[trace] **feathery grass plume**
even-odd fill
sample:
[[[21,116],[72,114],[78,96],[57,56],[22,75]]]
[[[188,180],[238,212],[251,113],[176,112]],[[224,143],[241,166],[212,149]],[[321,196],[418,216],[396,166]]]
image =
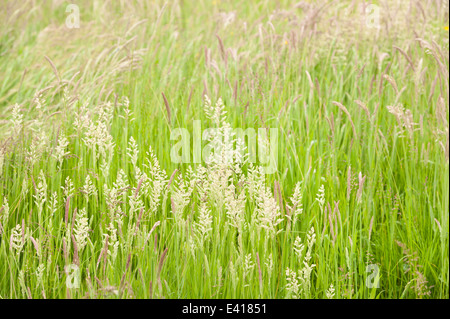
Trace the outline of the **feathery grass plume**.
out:
[[[32,196],[35,198],[35,203],[38,208],[38,212],[40,215],[43,209],[43,206],[47,199],[47,185],[45,177],[43,171],[41,170],[39,175],[37,187],[36,185],[36,194]]]
[[[316,265],[310,263],[312,256],[311,257],[312,248],[316,240],[316,236],[315,234],[314,227],[311,228],[307,235],[307,248],[305,256],[303,258],[302,253],[304,249],[304,245],[301,243],[301,239],[297,237],[294,243],[294,251],[299,260],[301,267],[298,271],[298,275],[293,271],[289,268],[287,268],[286,273],[286,280],[288,283],[286,288],[288,292],[288,296],[291,296],[295,298],[299,298],[302,295],[308,299],[310,294],[311,280],[311,274],[313,269]],[[303,264],[301,263],[303,260]]]
[[[241,167],[245,161],[247,156],[244,152],[246,148],[245,149],[244,141],[240,138],[234,138],[235,134],[231,128],[230,124],[227,121],[225,106],[221,98],[219,98],[213,108],[209,99],[205,94],[204,99],[204,108],[206,116],[213,122],[215,128],[208,131],[208,140],[210,141],[210,145],[214,151],[213,154],[209,154],[207,162],[213,165],[226,166],[224,167],[234,166],[237,172],[241,173]],[[236,149],[234,146],[236,143]]]
[[[265,176],[263,167],[259,166],[255,166],[251,163],[250,163],[248,168],[247,181],[247,188],[249,195],[250,199],[256,199],[258,195],[264,187],[265,181]]]
[[[132,217],[136,211],[138,211],[143,208],[144,208],[144,204],[141,198],[140,186],[139,183],[137,187],[135,190],[132,194],[128,196],[129,202],[129,211],[130,219],[132,219]]]
[[[189,185],[192,190],[192,192],[194,192],[196,188],[196,175],[192,167],[193,166],[188,166],[186,170],[186,174],[185,177],[188,182],[189,180]]]
[[[39,286],[44,287],[43,282],[43,278],[45,269],[45,265],[41,263],[42,264],[39,264],[36,270],[36,281],[37,281],[36,285]]]
[[[80,189],[84,196],[87,202],[89,201],[89,197],[93,196],[96,197],[97,195],[97,190],[92,181],[91,180],[89,175],[87,175],[83,187]]]
[[[110,134],[106,123],[102,121],[98,121],[96,124],[89,119],[89,125],[88,125],[84,135],[83,141],[88,148],[92,150],[97,160],[101,157],[105,162],[103,163],[108,163],[112,157],[114,145],[113,138]]]
[[[23,115],[21,112],[20,105],[16,103],[13,107],[12,112],[12,117],[11,122],[13,127],[12,132],[13,136],[18,136],[19,133],[22,127],[23,119]]]
[[[33,139],[31,144],[30,149],[27,153],[27,158],[31,166],[35,166],[34,165],[42,155],[48,151],[49,141],[50,141],[47,130],[46,131],[43,121],[35,120],[30,127],[30,133]]]
[[[297,278],[297,274],[294,270],[293,272],[289,267],[287,267],[286,272],[286,285],[285,290],[286,288],[287,292],[286,298],[292,298],[297,299],[299,298],[299,294],[301,290],[299,282]]]
[[[270,274],[272,273],[273,267],[273,258],[272,253],[270,253],[266,260],[265,265],[267,269],[267,273]]]
[[[4,228],[6,228],[6,226],[9,220],[9,210],[10,210],[7,198],[5,197],[4,197],[2,206],[0,211],[1,215],[1,219],[0,219]]]
[[[267,188],[262,190],[257,202],[258,206],[256,210],[256,219],[259,227],[265,228],[271,236],[273,236],[283,230],[276,231],[276,226],[282,222],[281,214],[279,206],[276,201],[272,195],[271,191]]]
[[[408,283],[415,283],[411,287],[416,294],[416,298],[421,299],[425,296],[431,296],[431,289],[435,285],[429,286],[427,285],[428,281],[420,269],[423,267],[419,264],[419,260],[418,253],[409,249],[406,245],[399,241],[396,241],[397,245],[402,248],[402,254],[405,256],[402,258],[404,261],[404,273],[412,277],[412,280]]]
[[[223,101],[219,98],[215,106],[211,106],[211,102],[207,96],[204,96],[204,107],[207,117],[213,122],[215,129],[210,130],[208,138],[214,151],[207,161],[209,174],[206,183],[202,183],[203,195],[208,195],[210,199],[217,202],[218,207],[222,207],[227,201],[224,194],[231,183],[233,172],[241,182],[245,182],[244,176],[241,176],[242,168],[247,159],[248,155],[245,151],[244,141],[240,138],[234,138],[235,133],[231,129],[230,125],[226,120],[226,113]]]
[[[114,111],[114,107],[110,101],[106,101],[108,102],[98,104],[94,109],[94,114],[95,112],[98,116],[97,122],[101,122],[105,123],[109,125],[110,125],[112,120]]]
[[[303,262],[304,266],[302,270],[301,269],[302,275],[302,280],[303,286],[305,291],[309,294],[310,286],[310,280],[312,269],[317,265],[313,264],[309,264],[311,259],[311,254],[312,248],[316,240],[316,236],[315,234],[314,227],[311,227],[311,228],[307,235],[307,246],[308,248]]]
[[[136,183],[138,183],[140,193],[143,194],[148,195],[148,194],[150,187],[150,183],[151,181],[148,175],[137,166],[135,168],[135,173],[134,178]],[[135,192],[136,190],[138,188],[135,188]]]
[[[62,162],[65,156],[69,155],[71,153],[65,151],[67,147],[69,144],[69,142],[62,132],[58,139],[58,143],[55,149],[55,152],[51,155],[57,160],[58,166],[57,164],[57,169],[60,169],[62,165]]]
[[[413,122],[413,117],[411,111],[404,108],[402,104],[397,104],[393,106],[386,106],[387,110],[388,108],[389,113],[393,114],[396,118],[400,132],[398,132],[399,136],[399,137],[403,137],[404,128],[408,133],[409,137],[412,138],[412,133],[413,135],[414,127],[418,124]]]
[[[229,271],[231,278],[233,289],[236,289],[236,286],[239,279],[236,268],[232,261],[230,261],[229,266]]]
[[[89,110],[88,109],[88,103],[87,101],[80,105],[79,112],[74,114],[76,115],[75,116],[73,124],[77,131],[77,135],[80,136],[83,131],[88,128],[91,123],[90,114]]]
[[[345,247],[345,258],[347,267],[349,271],[350,274],[351,272],[351,271],[353,267],[352,261],[350,257],[350,255],[348,251],[348,247]]]
[[[78,249],[79,252],[81,253],[86,245],[87,245],[87,239],[89,236],[89,230],[88,226],[89,224],[89,220],[87,216],[86,210],[87,209],[83,208],[77,213],[74,231],[75,235],[76,242]]]
[[[208,187],[208,194],[209,200],[215,202],[218,209],[222,209],[225,204],[225,193],[227,188],[231,181],[233,173],[229,167],[217,163],[210,166],[208,172],[209,173],[207,177],[208,181],[207,183]]]
[[[196,252],[198,247],[197,242],[193,236],[190,236],[187,240],[187,245],[191,254],[194,259],[196,258]]]
[[[117,173],[116,181],[113,184],[113,186],[117,189],[122,191],[126,193],[126,191],[129,187],[128,180],[127,176],[123,169],[119,169]]]
[[[301,214],[303,213],[302,202],[301,186],[301,182],[297,182],[294,189],[294,192],[290,199],[291,203],[292,203],[291,206],[288,206],[290,211],[291,219],[293,214],[293,220],[292,224],[294,228],[296,222]]]
[[[129,207],[128,214],[128,233],[127,240],[126,244],[127,248],[130,247],[133,237],[135,233],[132,230],[136,228],[135,221],[135,212],[140,211],[142,216],[142,212],[144,208],[144,203],[142,199],[142,178],[138,183],[137,187],[134,190],[131,195],[128,196],[129,201],[128,202]]]
[[[26,160],[30,165],[32,168],[36,164],[39,159],[40,158],[38,149],[39,145],[34,139],[33,139],[29,148],[26,153]]]
[[[239,194],[236,194],[236,187],[232,184],[230,184],[226,191],[225,196],[225,202],[226,212],[228,219],[227,223],[231,226],[237,228],[241,233],[243,225],[245,219],[245,210],[246,196],[245,190],[240,192]]]
[[[58,195],[56,191],[54,192],[53,192],[48,202],[48,210],[51,212],[52,216],[57,211],[58,199]]]
[[[243,276],[244,284],[245,282],[249,283],[251,279],[252,278],[248,278],[252,275],[255,264],[252,259],[252,255],[250,253],[246,255],[244,261]]]
[[[247,147],[245,145],[245,140],[239,137],[232,141],[230,145],[232,146],[234,142],[236,143],[236,147],[232,154],[233,154],[232,163],[233,161],[234,165],[233,169],[234,171],[238,176],[242,174],[242,166],[243,166],[248,162],[249,154],[247,151]]]
[[[305,248],[303,243],[302,242],[301,238],[298,236],[297,236],[294,242],[294,248],[293,248],[296,255],[299,261],[301,262],[303,255],[304,248]]]
[[[171,199],[172,205],[172,211],[176,224],[180,226],[184,223],[183,215],[184,209],[190,201],[192,190],[185,180],[182,176],[182,174],[179,174],[176,179],[173,187]]]
[[[200,246],[203,246],[203,244],[209,237],[212,230],[212,223],[213,221],[210,210],[207,207],[206,203],[202,202],[200,205],[200,211],[198,219],[198,220],[199,221],[194,223],[195,234]]]
[[[206,201],[208,196],[209,191],[209,187],[208,170],[201,164],[196,167],[193,178],[194,178],[194,182],[195,188],[198,193],[199,199],[203,201]]]
[[[107,156],[103,156],[101,162],[100,167],[100,171],[102,172],[105,179],[108,179],[110,171],[110,167],[112,162],[112,159],[114,155],[114,149],[113,151],[114,144],[113,146],[112,144],[108,146],[108,149]]]
[[[122,196],[122,200],[117,202],[117,206],[116,209],[117,211],[121,210],[126,212],[126,208],[125,208],[127,201],[128,189],[129,191],[130,187],[127,176],[123,169],[119,169],[117,173],[117,176],[115,181],[113,184],[113,188],[117,190],[118,192],[117,196],[120,197],[120,193]],[[118,219],[119,227],[121,227],[122,223],[122,217],[119,211],[119,216],[117,217],[120,219],[120,223]]]
[[[323,212],[325,201],[325,191],[323,183],[320,187],[316,196],[316,200],[319,204],[320,209],[323,214]]]
[[[333,284],[330,284],[330,286],[328,290],[326,291],[326,295],[327,299],[334,299],[335,291]]]
[[[64,198],[64,202],[66,202],[68,198],[73,196],[75,190],[74,185],[70,177],[68,175],[65,180],[65,182],[64,186],[61,186],[61,187],[63,191]]]
[[[149,150],[146,154],[147,158],[146,159],[147,163],[144,164],[144,167],[148,170],[151,183],[146,183],[141,187],[143,187],[143,191],[147,196],[150,203],[150,213],[155,213],[161,201],[161,198],[167,187],[167,175],[164,169],[161,168],[158,160],[153,150],[150,145]]]
[[[416,294],[418,299],[421,299],[426,296],[430,296],[431,294],[431,288],[435,287],[433,286],[428,286],[427,284],[428,282],[423,274],[418,270],[415,271],[416,276],[415,280],[415,284],[411,286],[413,290],[414,290]]]
[[[131,136],[129,140],[128,146],[127,149],[127,154],[130,158],[133,167],[136,167],[139,153],[139,149],[133,137]]]
[[[133,113],[130,109],[130,104],[129,100],[127,96],[123,96],[122,99],[121,105],[124,113],[126,115],[119,115],[119,117],[123,118],[127,122],[132,122],[136,119],[133,117]]]
[[[53,233],[53,219],[57,210],[58,210],[58,196],[56,191],[54,192],[53,192],[48,203],[48,210],[50,213],[50,215],[48,219],[48,231],[51,233]]]
[[[134,190],[131,195],[128,196],[129,201],[128,220],[128,226],[126,246],[128,250],[131,246],[135,232],[133,232],[133,229],[136,229],[135,218],[135,213],[141,210],[141,217],[142,215],[142,210],[145,208],[144,203],[141,198],[141,189],[142,181],[143,180],[139,181],[137,186]]]
[[[118,224],[120,228],[123,224],[123,216],[120,211],[119,209],[119,205],[122,194],[123,196],[123,191],[120,190],[113,186],[113,187],[109,188],[107,184],[104,184],[103,188],[104,190],[104,196],[106,204],[108,208],[108,212],[109,214],[110,220],[115,221],[118,223]]]
[[[10,238],[10,250],[15,252],[17,256],[21,253],[23,248],[25,244],[25,236],[23,235],[25,230],[24,230],[20,224],[17,224],[12,230]]]
[[[204,110],[207,117],[214,123],[217,128],[221,127],[226,121],[226,115],[225,106],[221,98],[218,99],[215,105],[216,106],[212,106],[211,101],[207,95],[204,95]]]
[[[311,227],[311,228],[307,235],[307,245],[308,249],[305,257],[305,261],[303,262],[307,263],[309,262],[311,258],[311,254],[312,248],[316,240],[316,236],[314,228],[315,227]]]
[[[109,233],[110,234],[103,234],[104,237],[102,246],[107,248],[106,252],[107,256],[103,255],[104,258],[108,257],[109,261],[110,261],[111,265],[114,265],[118,254],[118,250],[120,242],[118,237],[117,236],[117,229],[115,228],[113,223],[111,222],[106,228]]]

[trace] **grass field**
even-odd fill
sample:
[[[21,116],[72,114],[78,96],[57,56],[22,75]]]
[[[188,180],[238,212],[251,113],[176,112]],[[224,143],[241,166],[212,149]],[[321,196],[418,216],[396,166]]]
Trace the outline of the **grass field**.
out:
[[[448,0],[320,1],[95,1],[9,1],[0,1],[0,261],[0,298],[381,298],[449,298],[449,67]],[[218,147],[209,161],[193,154],[207,144],[194,136],[200,122],[202,131],[212,127],[210,140]],[[228,134],[227,128],[254,129],[258,136],[256,144],[248,134],[243,140]],[[181,147],[179,132],[188,132],[188,142]],[[267,171],[267,154],[276,169]],[[181,164],[173,158],[186,150]]]

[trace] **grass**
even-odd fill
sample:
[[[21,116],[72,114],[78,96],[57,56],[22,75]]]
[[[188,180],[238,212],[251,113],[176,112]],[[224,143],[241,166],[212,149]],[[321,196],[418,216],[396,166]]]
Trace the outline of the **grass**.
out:
[[[65,25],[67,1],[7,1],[0,4],[0,129],[0,298],[449,298],[449,262],[448,5],[439,1],[376,1],[380,16],[378,29],[368,22],[362,2],[216,1],[125,1],[78,1],[81,28],[70,29]],[[217,123],[237,128],[274,128],[278,129],[277,170],[274,174],[258,174],[258,163],[233,166],[175,163],[170,158],[175,128],[186,128],[192,136],[195,121],[200,120],[203,128],[214,127],[214,118],[205,113],[205,94],[215,103],[222,98],[227,117]],[[75,272],[69,265],[79,269],[79,288],[68,288],[67,282]]]

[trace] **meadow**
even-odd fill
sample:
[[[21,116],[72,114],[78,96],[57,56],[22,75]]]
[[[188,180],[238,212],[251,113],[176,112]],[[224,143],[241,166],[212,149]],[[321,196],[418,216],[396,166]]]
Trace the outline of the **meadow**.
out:
[[[449,1],[434,0],[314,1],[175,0],[65,1],[0,1],[0,239],[0,299],[101,298],[221,298],[402,299],[449,298]],[[174,136],[180,129],[190,134],[183,162],[173,160],[179,152]],[[268,132],[252,145],[250,134],[242,138],[228,133],[230,128]],[[195,156],[196,147],[204,147],[210,140],[218,146],[208,162]],[[207,140],[194,140],[196,124],[215,129]],[[260,156],[268,150],[276,169],[266,171],[267,163]]]

